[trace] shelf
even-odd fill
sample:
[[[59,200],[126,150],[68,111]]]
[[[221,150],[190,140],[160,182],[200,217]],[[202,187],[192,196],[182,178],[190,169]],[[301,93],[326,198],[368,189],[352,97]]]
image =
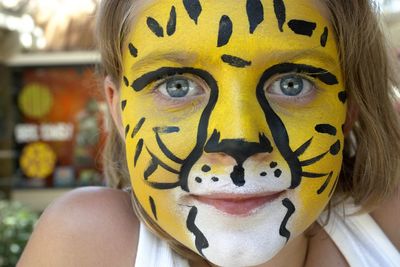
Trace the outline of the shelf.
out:
[[[100,62],[100,54],[96,51],[76,51],[72,52],[45,52],[47,53],[40,52],[23,54],[19,54],[9,59],[4,62],[6,66],[13,67],[27,67],[50,66],[75,65],[84,64],[96,64]]]
[[[72,190],[71,188],[65,188],[63,189],[13,189],[11,193],[11,199],[20,202],[33,210],[38,211],[42,211],[51,203],[57,198],[68,192]]]

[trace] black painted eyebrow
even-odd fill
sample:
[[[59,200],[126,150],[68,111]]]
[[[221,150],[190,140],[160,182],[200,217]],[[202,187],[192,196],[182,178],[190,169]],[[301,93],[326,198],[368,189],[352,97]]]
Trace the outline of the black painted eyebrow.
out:
[[[305,74],[314,78],[315,78],[328,85],[335,85],[339,83],[336,76],[327,70],[322,68],[315,67],[310,65],[290,63],[281,63],[274,66],[268,69],[264,72],[263,77],[269,78],[277,74],[283,74],[292,72],[295,73]]]
[[[132,82],[131,87],[137,92],[143,90],[146,86],[152,82],[162,79],[169,76],[184,74],[186,73],[191,74],[197,75],[205,80],[209,80],[208,79],[211,75],[206,71],[189,67],[175,68],[177,67],[163,67],[153,71],[149,72],[143,75]]]

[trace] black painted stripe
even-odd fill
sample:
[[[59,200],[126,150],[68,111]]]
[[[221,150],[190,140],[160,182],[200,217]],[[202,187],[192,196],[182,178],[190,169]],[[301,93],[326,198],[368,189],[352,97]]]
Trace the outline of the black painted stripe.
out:
[[[203,250],[204,249],[208,247],[209,247],[209,243],[204,235],[196,225],[195,222],[198,211],[196,207],[193,206],[190,210],[187,219],[186,224],[187,228],[195,237],[195,245],[199,253],[204,257]]]
[[[313,138],[311,138],[307,141],[297,149],[294,153],[296,156],[300,156],[307,150],[311,143]]]
[[[144,172],[144,179],[147,180],[149,179],[147,178],[151,175],[157,170],[158,166],[157,162],[153,157],[149,162],[149,163],[145,171]]]
[[[176,133],[180,131],[180,128],[175,126],[171,126],[167,127],[154,127],[153,130],[155,133],[166,134],[172,133]]]
[[[338,93],[338,97],[341,102],[344,103],[345,103],[347,99],[347,95],[346,91],[342,91]]]
[[[323,34],[321,35],[320,42],[321,46],[324,47],[326,46],[328,38],[328,34],[329,32],[327,27],[325,27],[324,30]]]
[[[310,38],[313,34],[313,32],[316,28],[316,23],[306,21],[302,20],[290,20],[288,23],[289,28],[295,33],[301,35],[310,36]]]
[[[166,170],[172,173],[179,174],[179,171],[172,168],[163,162],[157,157],[147,148],[146,149],[156,164],[160,166]]]
[[[202,7],[199,0],[183,0],[183,3],[186,10],[189,16],[195,23],[196,24],[198,23],[198,19],[202,11]]]
[[[147,25],[152,32],[158,37],[164,37],[163,29],[161,25],[155,19],[151,17],[148,17],[147,20]]]
[[[234,67],[243,68],[251,65],[251,61],[247,61],[241,58],[234,56],[225,54],[221,56],[221,58],[223,62],[228,64]]]
[[[273,1],[274,5],[274,9],[275,15],[277,19],[278,25],[280,31],[283,32],[283,26],[286,21],[286,8],[283,0],[275,0]]]
[[[141,154],[143,146],[144,141],[142,140],[144,139],[140,139],[137,144],[136,147],[134,159],[134,166],[135,168],[139,157]]]
[[[184,164],[182,165],[179,176],[182,190],[189,192],[188,183],[188,176],[193,166],[203,154],[203,147],[207,140],[208,133],[207,132],[210,116],[215,106],[218,99],[218,87],[217,82],[211,74],[206,71],[189,67],[178,68],[168,67],[164,67],[145,74],[133,82],[131,86],[136,91],[142,91],[148,84],[161,78],[174,75],[187,73],[196,75],[204,80],[210,88],[210,95],[209,100],[200,117],[200,120],[198,124],[197,135],[197,141],[194,148],[186,159]],[[263,90],[264,83],[261,87],[260,91]],[[265,95],[264,91],[262,95]]]
[[[323,153],[317,156],[307,160],[301,161],[300,163],[302,167],[307,166],[309,166],[319,161],[323,158],[325,157],[325,155],[329,152],[324,152],[326,153]]]
[[[315,173],[307,172],[303,172],[300,174],[304,177],[309,178],[320,178],[325,176],[329,174],[325,173]]]
[[[326,134],[334,136],[337,134],[337,129],[333,126],[329,124],[319,124],[315,126],[315,130],[320,133]]]
[[[138,132],[139,132],[145,121],[145,118],[141,118],[137,124],[136,125],[132,132],[131,137],[132,138],[134,138]]]
[[[130,52],[130,53],[133,57],[137,57],[138,55],[138,51],[136,47],[131,43],[129,43],[128,48]]]
[[[260,0],[247,0],[246,7],[247,14],[249,22],[249,30],[251,34],[253,34],[258,25],[262,23],[264,19],[264,11],[263,6]]]
[[[322,194],[326,189],[329,184],[333,174],[333,172],[330,172],[327,178],[322,186],[317,190],[317,194]]]
[[[123,100],[122,102],[121,100],[121,109],[123,112],[126,107],[127,101],[128,100]]]
[[[219,25],[218,41],[217,46],[220,47],[224,46],[224,45],[228,44],[229,41],[233,31],[233,25],[231,20],[227,15],[223,15],[220,20]]]
[[[330,149],[330,153],[333,155],[337,155],[340,151],[341,147],[341,144],[339,140],[338,139],[335,143],[335,144],[332,145]]]
[[[130,125],[128,125],[130,124],[126,125],[125,130],[125,138],[126,138],[128,133],[130,129]]]
[[[265,71],[271,73],[270,75],[290,73],[291,72],[297,73],[301,73],[312,77],[318,79],[322,82],[328,85],[334,85],[338,84],[338,81],[335,75],[324,69],[315,67],[310,65],[299,64],[289,63],[282,63],[274,66]]]
[[[175,7],[173,6],[171,7],[170,16],[167,25],[167,32],[168,36],[170,36],[174,34],[176,30],[176,20],[177,20]]]
[[[155,219],[158,220],[157,216],[157,212],[155,203],[154,199],[150,196],[149,197],[149,201],[152,212]]]
[[[205,74],[206,72],[202,70],[198,70],[193,68],[187,67],[181,68],[163,67],[159,69],[145,74],[140,77],[134,81],[131,85],[131,86],[134,90],[138,92],[142,90],[150,83],[165,77],[181,74],[187,73],[192,74],[196,74],[200,72],[200,76],[203,72]]]
[[[160,149],[166,157],[175,162],[179,164],[182,164],[184,161],[172,153],[163,142],[160,137],[158,133],[159,132],[155,132],[156,138],[157,143]]]
[[[279,233],[282,236],[286,238],[286,243],[289,241],[291,233],[290,232],[286,227],[288,221],[295,211],[295,207],[291,201],[287,198],[286,198],[282,200],[282,202],[283,206],[287,208],[287,212],[280,226]]]
[[[123,79],[125,86],[129,86],[129,81],[127,77],[125,76],[123,76]]]
[[[155,189],[162,190],[166,190],[173,189],[181,185],[179,181],[174,183],[162,183],[146,181],[146,184]]]

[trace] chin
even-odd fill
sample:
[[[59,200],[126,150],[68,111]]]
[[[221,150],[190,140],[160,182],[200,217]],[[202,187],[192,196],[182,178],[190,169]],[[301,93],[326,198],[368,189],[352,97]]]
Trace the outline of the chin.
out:
[[[202,251],[207,260],[219,266],[255,266],[269,261],[285,246],[288,240],[279,234],[282,220],[286,213],[286,211],[280,207],[280,200],[272,202],[257,210],[247,216],[233,216],[212,208],[206,205],[198,205],[199,211],[197,219],[198,226],[201,226],[202,231],[208,241],[209,246]]]

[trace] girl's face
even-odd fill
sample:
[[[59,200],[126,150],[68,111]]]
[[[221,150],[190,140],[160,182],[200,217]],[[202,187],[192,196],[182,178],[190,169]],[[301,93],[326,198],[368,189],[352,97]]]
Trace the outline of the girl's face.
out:
[[[330,23],[321,13],[320,8],[310,1],[288,0],[261,1],[257,0],[240,1],[224,0],[215,1],[197,0],[157,0],[138,11],[132,31],[124,48],[121,102],[123,123],[125,128],[127,160],[134,192],[144,209],[162,229],[183,244],[215,264],[226,266],[248,266],[268,261],[291,240],[303,232],[319,216],[333,193],[341,167],[343,142],[342,127],[345,121],[346,101],[336,45]]]

